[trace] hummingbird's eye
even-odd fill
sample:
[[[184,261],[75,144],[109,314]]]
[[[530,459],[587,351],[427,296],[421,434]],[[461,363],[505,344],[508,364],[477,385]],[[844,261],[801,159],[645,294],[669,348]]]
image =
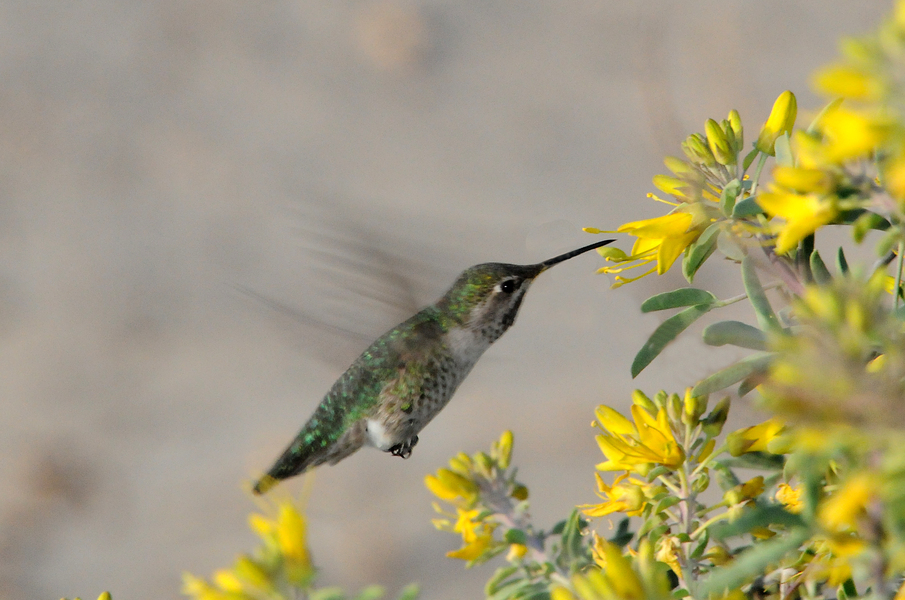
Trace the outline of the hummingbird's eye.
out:
[[[514,280],[506,280],[500,284],[500,289],[503,293],[510,294],[515,290],[516,284]]]

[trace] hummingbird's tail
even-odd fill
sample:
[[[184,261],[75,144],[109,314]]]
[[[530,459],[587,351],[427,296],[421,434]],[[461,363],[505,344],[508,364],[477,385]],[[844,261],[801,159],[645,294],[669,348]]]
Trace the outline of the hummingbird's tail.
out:
[[[360,449],[365,441],[366,426],[363,419],[347,429],[338,439],[324,436],[322,431],[318,432],[310,421],[268,471],[253,487],[253,492],[258,495],[264,494],[282,480],[301,474],[312,468],[325,463],[334,464]]]

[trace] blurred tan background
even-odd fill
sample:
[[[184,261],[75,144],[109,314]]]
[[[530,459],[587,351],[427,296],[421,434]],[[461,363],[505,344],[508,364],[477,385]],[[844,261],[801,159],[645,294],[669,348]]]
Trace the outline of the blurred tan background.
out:
[[[607,228],[664,211],[645,197],[662,158],[706,120],[739,108],[752,140],[779,91],[793,89],[803,109],[818,105],[806,86],[809,71],[833,58],[839,34],[866,32],[890,7],[884,0],[667,1],[317,0],[290,2],[61,2],[8,0],[0,4],[0,465],[0,597],[15,599],[93,597],[106,588],[118,599],[177,598],[182,570],[206,575],[254,545],[245,517],[256,505],[242,489],[290,440],[335,379],[371,340],[444,292],[459,271],[480,261],[533,262],[598,239],[580,231],[581,226]],[[692,336],[669,350],[633,383],[628,374],[632,357],[659,319],[637,313],[639,300],[681,282],[677,273],[610,292],[597,255],[585,255],[542,276],[529,293],[516,326],[486,354],[447,409],[427,428],[408,462],[369,449],[316,475],[309,502],[310,544],[324,585],[384,584],[392,595],[408,582],[419,581],[426,600],[477,597],[493,566],[465,572],[462,563],[443,557],[459,540],[434,531],[424,477],[456,452],[483,449],[506,428],[514,430],[521,478],[530,487],[536,523],[549,527],[576,503],[594,501],[593,465],[601,459],[588,424],[597,403],[625,406],[632,388],[680,390],[736,354],[704,347]],[[728,293],[738,287],[734,272],[713,264],[699,274],[700,285]]]

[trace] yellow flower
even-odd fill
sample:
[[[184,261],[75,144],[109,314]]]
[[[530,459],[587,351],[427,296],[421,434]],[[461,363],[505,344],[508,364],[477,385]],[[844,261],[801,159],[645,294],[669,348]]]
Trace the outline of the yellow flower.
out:
[[[558,586],[551,591],[550,596],[551,600],[577,600],[576,596],[569,591],[566,587]]]
[[[776,139],[792,130],[797,114],[797,102],[793,93],[785,90],[775,101],[770,114],[761,131],[755,145],[758,150],[766,154],[775,155],[774,146]]]
[[[841,96],[856,100],[876,100],[881,90],[879,82],[860,69],[847,65],[832,65],[818,71],[814,77],[814,86],[829,96]]]
[[[616,277],[616,287],[636,280],[655,271],[661,275],[666,272],[686,248],[699,237],[701,230],[692,226],[693,216],[686,212],[674,212],[660,217],[623,224],[615,231],[625,233],[638,237],[629,256],[616,248],[608,249],[600,253],[608,260],[619,265],[600,268],[598,273],[620,273],[626,270],[643,266],[656,262],[655,266],[638,277],[632,278]]]
[[[458,518],[453,530],[462,535],[464,546],[458,550],[446,553],[448,557],[471,561],[482,555],[493,543],[493,532],[496,526],[481,520],[476,520],[480,514],[480,510],[476,509],[470,510],[463,510],[457,507]]]
[[[748,452],[767,451],[769,442],[778,436],[785,428],[784,421],[774,417],[760,424],[738,430],[728,435],[726,441],[732,456],[739,456]]]
[[[294,584],[303,585],[314,573],[306,543],[306,522],[304,516],[290,500],[280,501],[276,519],[271,519],[259,514],[252,514],[249,518],[250,526],[273,552],[278,552],[282,559],[287,579]],[[248,567],[243,572],[252,583],[257,578]],[[237,569],[242,565],[237,564]]]
[[[667,565],[677,574],[681,574],[681,568],[678,559],[677,553],[681,547],[679,542],[675,537],[667,535],[660,538],[657,542],[657,551],[654,557],[659,561]]]
[[[858,520],[864,513],[868,504],[876,495],[877,491],[875,482],[877,478],[875,474],[861,473],[847,480],[843,487],[825,501],[818,511],[818,518],[825,526],[832,531],[855,528]]]
[[[511,544],[509,551],[507,555],[507,561],[511,562],[522,559],[526,555],[528,551],[528,547],[523,544]]]
[[[645,474],[651,464],[658,464],[674,468],[682,464],[685,458],[684,452],[672,433],[665,409],[660,409],[657,413],[656,417],[640,406],[634,404],[631,408],[634,424],[623,417],[611,420],[605,417],[613,409],[598,410],[598,416],[603,414],[605,419],[598,421],[599,427],[605,432],[596,438],[602,452],[608,460],[597,465],[597,470],[626,470]]]
[[[834,181],[831,174],[821,169],[785,166],[776,166],[773,171],[773,178],[777,185],[783,188],[800,193],[812,193],[825,194],[832,190]]]
[[[802,497],[803,489],[800,487],[793,488],[785,483],[780,483],[777,487],[775,495],[776,500],[782,504],[790,513],[800,513],[803,509],[803,504]]]
[[[826,139],[828,158],[833,161],[840,162],[847,160],[868,157],[887,139],[890,129],[890,124],[887,119],[868,115],[840,107],[824,115],[821,124],[821,129]]]
[[[779,217],[785,220],[784,225],[774,225],[774,229],[779,232],[776,242],[776,253],[784,254],[795,248],[800,241],[834,219],[837,214],[837,209],[832,201],[813,193],[799,194],[771,185],[771,191],[757,195],[757,203],[772,217]]]
[[[477,487],[475,483],[461,474],[454,472],[450,470],[442,468],[438,470],[436,475],[427,475],[425,478],[426,487],[433,493],[442,500],[453,501],[460,499],[471,501],[477,494]]]
[[[588,517],[599,517],[608,515],[615,512],[621,512],[629,516],[640,516],[646,504],[646,498],[643,488],[645,483],[633,478],[629,479],[628,473],[618,476],[615,480],[613,486],[608,486],[599,474],[596,474],[598,489],[598,496],[608,501],[595,505],[583,505],[579,507]],[[628,485],[621,484],[628,478]]]

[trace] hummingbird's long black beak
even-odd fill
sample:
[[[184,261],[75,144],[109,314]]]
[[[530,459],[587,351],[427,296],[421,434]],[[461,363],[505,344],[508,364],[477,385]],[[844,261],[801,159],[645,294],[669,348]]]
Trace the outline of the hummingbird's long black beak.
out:
[[[613,239],[608,239],[577,249],[544,261],[537,266],[541,267],[540,272],[542,272],[557,264],[589,251],[606,245],[616,240]]]

